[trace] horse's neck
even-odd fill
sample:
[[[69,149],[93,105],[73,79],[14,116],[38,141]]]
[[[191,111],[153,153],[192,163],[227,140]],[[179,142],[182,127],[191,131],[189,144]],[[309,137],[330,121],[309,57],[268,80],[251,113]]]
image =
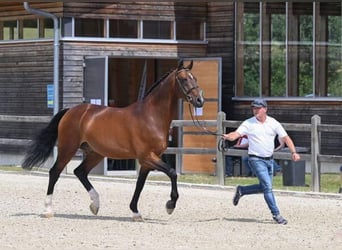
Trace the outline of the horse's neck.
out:
[[[153,104],[148,107],[152,110],[154,114],[158,114],[163,122],[165,122],[165,125],[169,126],[172,120],[177,113],[178,107],[178,98],[177,94],[176,83],[171,81],[175,81],[174,73],[172,73],[147,97],[149,99],[147,103]]]

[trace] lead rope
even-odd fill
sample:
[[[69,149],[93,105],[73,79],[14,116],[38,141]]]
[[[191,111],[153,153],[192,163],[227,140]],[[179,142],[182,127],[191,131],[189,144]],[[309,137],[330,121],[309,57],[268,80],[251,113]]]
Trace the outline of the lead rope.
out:
[[[220,152],[224,151],[224,152],[228,150],[228,146],[225,140],[222,138],[223,134],[218,134],[216,130],[216,132],[214,132],[210,130],[206,127],[202,125],[198,119],[198,117],[196,114],[196,119],[194,118],[193,111],[192,113],[190,102],[189,104],[189,112],[191,116],[193,122],[195,126],[195,127],[199,128],[205,132],[207,134],[215,136],[219,136],[221,137],[219,140],[217,147],[218,151]]]

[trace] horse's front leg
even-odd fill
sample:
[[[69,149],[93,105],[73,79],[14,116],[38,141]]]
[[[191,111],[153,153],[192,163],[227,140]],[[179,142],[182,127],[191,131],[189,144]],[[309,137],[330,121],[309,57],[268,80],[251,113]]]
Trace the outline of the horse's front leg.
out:
[[[171,198],[168,202],[167,200],[166,207],[167,213],[170,214],[172,213],[176,206],[176,202],[177,202],[179,196],[177,186],[177,174],[175,169],[170,167],[169,165],[164,162],[159,158],[159,160],[154,164],[156,169],[164,173],[170,178],[171,182],[171,192],[170,196]]]
[[[142,165],[139,172],[138,178],[136,183],[136,187],[131,201],[130,204],[130,209],[132,210],[133,214],[133,221],[142,221],[142,217],[138,210],[137,206],[140,195],[145,183],[150,170],[146,169],[145,169],[144,165]]]
[[[177,185],[177,174],[175,169],[174,168],[170,168],[167,164],[163,163],[164,164],[167,166],[167,170],[165,172],[169,177],[171,181],[171,192],[170,196],[171,198],[166,204],[166,209],[168,214],[171,214],[175,208],[176,207],[176,203],[179,197]]]

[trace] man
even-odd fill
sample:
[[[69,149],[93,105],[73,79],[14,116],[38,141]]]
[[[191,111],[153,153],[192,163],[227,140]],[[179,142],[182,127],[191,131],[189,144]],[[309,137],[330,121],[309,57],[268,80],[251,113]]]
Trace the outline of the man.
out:
[[[267,115],[267,104],[264,99],[258,98],[252,102],[251,106],[252,106],[254,116],[246,120],[234,131],[222,136],[224,140],[234,141],[242,136],[247,136],[249,141],[248,153],[249,155],[249,162],[251,167],[259,180],[259,184],[257,184],[246,186],[237,186],[233,201],[234,206],[238,205],[239,200],[242,196],[259,193],[264,193],[264,198],[271,212],[274,221],[280,224],[287,224],[287,220],[282,217],[276,203],[272,188],[273,176],[273,161],[274,141],[276,134],[288,147],[292,155],[292,159],[296,161],[300,160],[300,156],[296,151],[296,149],[292,140],[279,122],[275,119]]]

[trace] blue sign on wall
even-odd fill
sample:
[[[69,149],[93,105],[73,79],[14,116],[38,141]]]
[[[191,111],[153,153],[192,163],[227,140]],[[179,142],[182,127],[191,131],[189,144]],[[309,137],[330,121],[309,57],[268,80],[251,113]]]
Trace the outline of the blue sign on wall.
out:
[[[53,108],[54,104],[54,85],[52,84],[48,84],[47,87],[47,107],[49,108]]]

